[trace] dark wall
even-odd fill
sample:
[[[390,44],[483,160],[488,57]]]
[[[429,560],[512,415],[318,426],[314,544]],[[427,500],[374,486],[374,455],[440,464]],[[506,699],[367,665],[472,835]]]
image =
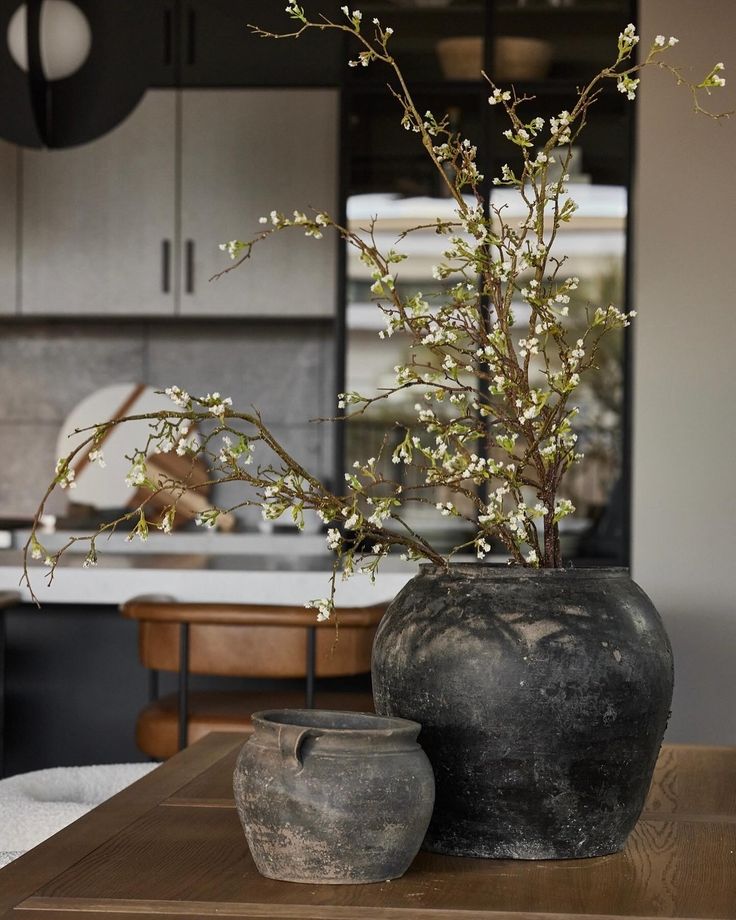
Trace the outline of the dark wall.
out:
[[[136,624],[122,618],[115,607],[89,607],[60,605],[39,610],[29,604],[6,611],[6,658],[5,776],[46,767],[146,760],[135,746],[134,728],[137,712],[147,702],[148,684],[147,673],[138,662]]]
[[[5,776],[48,767],[141,761],[149,759],[137,749],[134,736],[137,713],[148,703],[149,672],[139,664],[137,649],[137,623],[123,619],[115,606],[52,605],[40,609],[26,605],[6,610]],[[191,676],[191,689],[304,689],[303,680],[275,681]],[[369,675],[318,680],[318,687],[331,690],[370,690]],[[165,694],[176,692],[177,674],[160,674],[160,693]]]

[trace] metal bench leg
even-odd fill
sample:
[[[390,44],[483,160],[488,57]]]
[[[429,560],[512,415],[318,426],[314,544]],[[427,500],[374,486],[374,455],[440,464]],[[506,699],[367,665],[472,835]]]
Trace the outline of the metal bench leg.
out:
[[[179,670],[178,693],[179,714],[178,735],[178,749],[182,750],[187,747],[188,723],[188,688],[189,666],[189,623],[180,623],[179,630]]]
[[[306,708],[313,709],[315,702],[315,685],[316,663],[316,627],[312,626],[307,628],[306,659]]]

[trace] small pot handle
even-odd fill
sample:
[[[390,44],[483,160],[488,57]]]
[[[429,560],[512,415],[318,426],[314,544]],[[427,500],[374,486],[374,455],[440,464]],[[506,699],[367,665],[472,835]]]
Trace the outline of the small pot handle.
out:
[[[301,757],[301,748],[308,735],[313,734],[313,729],[309,727],[304,727],[289,725],[280,725],[278,732],[278,742],[280,754],[282,759],[287,765],[296,770],[300,770],[304,767]]]

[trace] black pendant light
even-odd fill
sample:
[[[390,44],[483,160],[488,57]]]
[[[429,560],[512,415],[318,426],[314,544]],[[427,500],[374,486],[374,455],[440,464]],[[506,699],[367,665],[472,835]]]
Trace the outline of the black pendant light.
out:
[[[22,146],[58,148],[83,144],[106,133],[122,121],[135,107],[147,88],[152,39],[150,31],[141,27],[147,18],[144,0],[0,0],[0,137]]]

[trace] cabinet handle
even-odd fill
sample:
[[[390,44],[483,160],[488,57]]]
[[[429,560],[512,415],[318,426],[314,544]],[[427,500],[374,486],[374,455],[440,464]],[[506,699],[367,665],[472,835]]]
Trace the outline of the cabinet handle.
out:
[[[196,12],[190,8],[187,15],[187,64],[192,67],[196,62]]]
[[[163,16],[163,64],[169,67],[172,63],[172,57],[173,43],[172,39],[173,23],[172,9],[165,9]]]
[[[170,284],[171,274],[171,241],[167,239],[162,240],[161,255],[161,272],[162,292],[166,294],[170,293],[171,288]]]
[[[194,294],[194,251],[195,243],[192,239],[186,241],[185,248],[185,292],[188,294]]]

